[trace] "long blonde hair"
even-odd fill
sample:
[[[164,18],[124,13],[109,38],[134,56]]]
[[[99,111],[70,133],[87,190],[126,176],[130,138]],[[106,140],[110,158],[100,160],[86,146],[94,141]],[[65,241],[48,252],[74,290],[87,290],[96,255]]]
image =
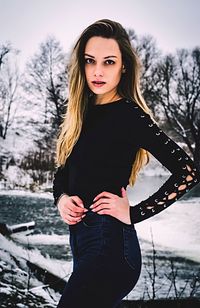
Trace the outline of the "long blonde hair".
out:
[[[86,83],[84,64],[84,53],[86,44],[89,39],[94,36],[98,36],[106,38],[112,38],[116,40],[119,46],[122,56],[122,61],[126,69],[126,73],[121,76],[117,91],[120,96],[128,98],[135,101],[141,108],[153,118],[150,110],[141,94],[139,81],[140,79],[140,69],[141,65],[137,55],[132,47],[127,33],[120,23],[106,19],[102,19],[97,21],[86,28],[82,33],[76,43],[72,51],[68,69],[69,69],[69,92],[68,103],[66,107],[66,112],[63,117],[63,121],[60,126],[59,135],[57,139],[56,150],[56,162],[58,166],[64,166],[68,157],[71,153],[74,146],[78,140],[82,127],[83,120],[87,110],[89,100],[92,94]],[[141,167],[149,162],[149,154],[145,149],[140,148],[137,153],[132,168],[131,174],[129,180],[129,184],[133,186],[139,171]]]

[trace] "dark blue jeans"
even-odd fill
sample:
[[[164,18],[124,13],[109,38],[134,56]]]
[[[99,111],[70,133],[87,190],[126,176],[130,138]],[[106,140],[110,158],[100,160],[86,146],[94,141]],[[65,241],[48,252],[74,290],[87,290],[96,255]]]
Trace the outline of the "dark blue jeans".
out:
[[[70,237],[70,243],[73,256],[73,271],[67,283],[57,307],[61,308],[118,308],[122,300],[135,286],[139,278],[141,270],[141,253],[136,231],[133,225],[128,225],[123,223],[109,215],[102,215],[89,211],[80,223],[73,225],[69,225]]]

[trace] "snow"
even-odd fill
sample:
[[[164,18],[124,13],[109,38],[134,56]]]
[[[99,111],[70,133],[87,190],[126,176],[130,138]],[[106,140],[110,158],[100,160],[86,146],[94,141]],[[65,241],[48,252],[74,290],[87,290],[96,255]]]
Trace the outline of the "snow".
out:
[[[200,198],[191,198],[190,200],[184,201],[178,201],[173,205],[165,210],[162,214],[156,215],[153,217],[135,225],[138,235],[142,239],[147,241],[151,246],[151,233],[152,231],[154,244],[155,244],[157,249],[161,251],[169,251],[180,257],[184,257],[190,260],[195,261],[200,263],[200,230],[199,226],[200,216],[199,206],[200,202]]]
[[[12,289],[10,287],[6,286],[6,287],[3,288],[2,286],[0,289],[0,293],[2,293],[7,294],[7,295],[11,293]]]
[[[36,192],[32,192],[28,190],[20,189],[11,189],[13,190],[9,190],[9,195],[25,196],[29,197],[40,198],[52,199],[52,193],[50,192],[46,192],[40,191]],[[0,189],[0,195],[6,195],[8,194],[8,190],[6,189]]]
[[[47,256],[45,259],[45,257],[41,255],[40,251],[36,249],[32,250],[27,250],[24,248],[14,243],[13,241],[6,238],[0,234],[0,248],[5,250],[5,251],[10,253],[11,255],[15,255],[15,257],[19,257],[23,259],[24,260],[29,261],[39,266],[53,274],[59,277],[65,277],[66,281],[69,276],[72,269],[72,264],[73,263],[64,261],[58,260],[53,259]]]
[[[69,235],[62,235],[50,234],[52,235],[44,234],[37,234],[26,236],[23,235],[19,233],[20,234],[12,234],[11,236],[13,239],[19,243],[26,244],[43,245],[53,245],[62,246],[68,244],[69,244]]]

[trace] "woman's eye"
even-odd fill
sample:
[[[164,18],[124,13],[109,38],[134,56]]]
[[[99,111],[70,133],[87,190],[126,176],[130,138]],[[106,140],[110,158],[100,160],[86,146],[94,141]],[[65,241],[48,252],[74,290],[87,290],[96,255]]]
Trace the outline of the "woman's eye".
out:
[[[112,64],[116,63],[112,60],[106,60],[106,62],[104,63],[108,64]]]
[[[93,64],[95,61],[93,59],[89,58],[85,58],[84,61],[85,59],[85,64]],[[106,60],[105,63],[107,65],[112,65],[116,63],[112,60]]]
[[[93,63],[93,59],[89,58],[85,58],[85,63],[88,64]]]

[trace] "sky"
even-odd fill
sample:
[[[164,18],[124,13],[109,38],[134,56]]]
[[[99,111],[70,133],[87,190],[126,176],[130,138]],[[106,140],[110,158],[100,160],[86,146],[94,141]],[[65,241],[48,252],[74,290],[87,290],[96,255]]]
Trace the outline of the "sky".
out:
[[[88,0],[0,0],[0,27],[1,31],[0,38],[0,44],[10,41],[15,48],[21,50],[21,64],[23,65],[38,49],[40,43],[44,41],[48,35],[54,35],[60,42],[64,50],[68,52],[73,45],[80,34],[88,25],[99,19],[106,18],[112,19],[119,22],[126,28],[133,28],[138,35],[150,34],[155,38],[158,46],[164,53],[173,52],[178,48],[192,48],[200,44],[200,20],[199,16],[200,8],[200,0],[194,0],[118,0],[102,0],[100,1]]]

